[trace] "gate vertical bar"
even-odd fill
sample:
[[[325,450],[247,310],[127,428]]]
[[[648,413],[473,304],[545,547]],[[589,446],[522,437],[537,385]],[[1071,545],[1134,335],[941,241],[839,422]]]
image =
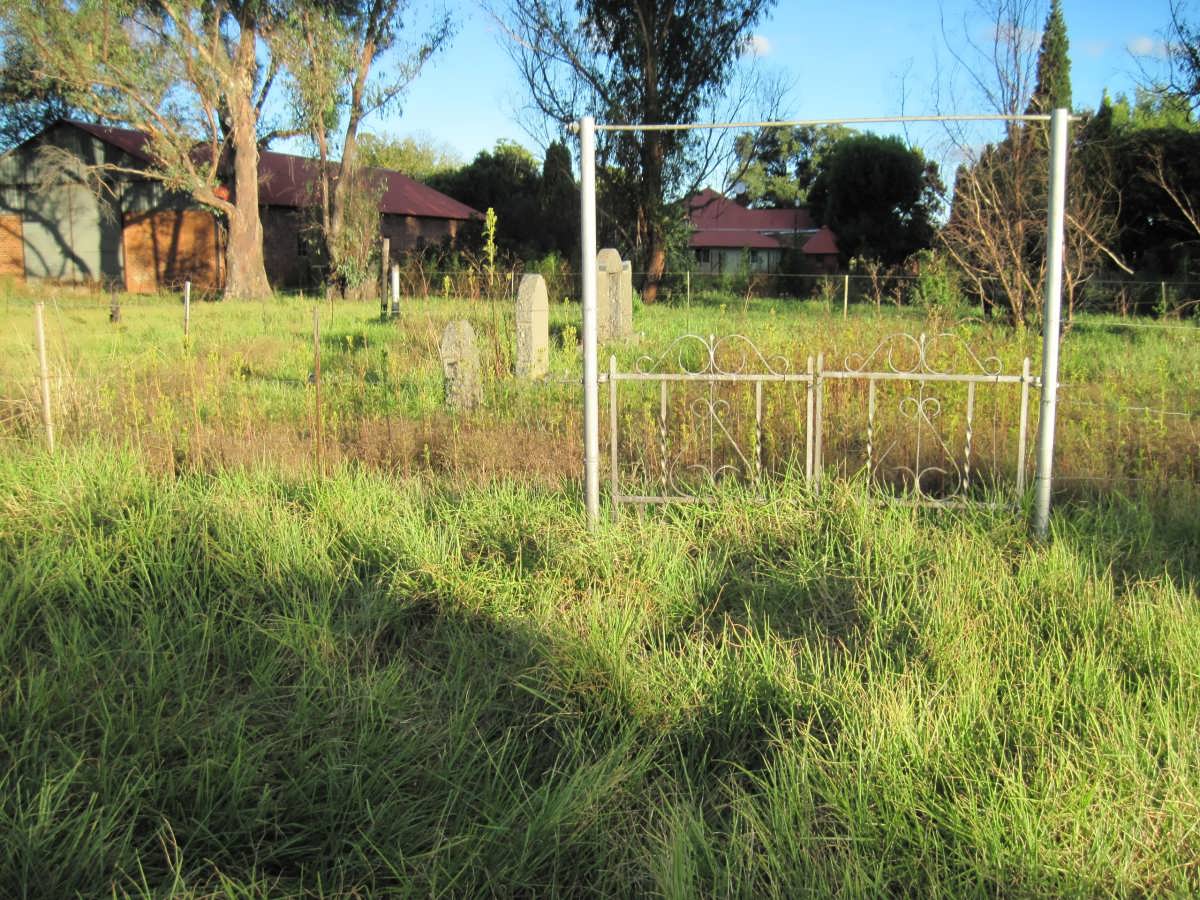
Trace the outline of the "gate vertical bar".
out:
[[[823,463],[822,443],[823,427],[822,419],[823,405],[823,381],[822,377],[823,365],[823,353],[818,353],[816,363],[816,369],[814,381],[815,399],[814,416],[813,479],[816,491],[819,495]]]
[[[579,123],[581,179],[581,255],[582,277],[582,333],[584,364],[583,381],[585,507],[588,527],[594,529],[599,523],[599,474],[597,318],[596,226],[595,185],[595,122],[593,116],[584,116]]]
[[[610,490],[611,514],[613,522],[617,520],[619,504],[618,477],[618,410],[617,387],[617,361],[615,355],[610,355],[608,380],[609,384],[610,442]]]
[[[1043,335],[1043,364],[1041,401],[1038,432],[1033,531],[1037,537],[1045,537],[1048,530],[1051,495],[1056,413],[1064,241],[1068,122],[1068,110],[1058,107],[1051,114],[1051,144],[1049,184],[1047,250]]]
[[[805,470],[806,484],[811,486],[813,477],[814,419],[814,362],[813,357],[809,356],[807,362],[807,371],[808,379],[806,387],[806,447]]]
[[[1028,419],[1030,392],[1030,376],[1031,362],[1027,356],[1023,361],[1017,458],[1016,485],[1018,495],[1023,495],[1025,491],[1026,477],[1026,453],[1028,426]]]
[[[874,424],[876,404],[876,381],[873,377],[868,380],[868,410],[866,456],[867,466],[867,478],[868,486],[873,482]]]
[[[763,447],[763,383],[761,379],[755,379],[755,462],[754,481],[756,488],[759,483],[762,475],[764,454]]]
[[[663,380],[660,384],[659,440],[660,444],[660,471],[663,495],[667,494],[668,474],[668,467],[667,458],[668,448],[667,425],[668,395],[667,381]]]
[[[963,489],[964,493],[970,489],[971,457],[973,437],[973,422],[976,384],[970,381],[967,386],[967,398],[965,432]]]

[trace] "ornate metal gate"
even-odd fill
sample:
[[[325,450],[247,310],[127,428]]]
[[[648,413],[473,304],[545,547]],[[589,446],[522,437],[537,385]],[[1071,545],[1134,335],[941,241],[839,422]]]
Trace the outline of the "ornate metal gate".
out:
[[[1020,372],[1005,373],[998,357],[977,355],[957,333],[945,332],[932,335],[891,334],[868,354],[846,356],[841,368],[826,368],[824,354],[809,355],[802,371],[781,355],[766,354],[746,336],[682,336],[660,355],[640,357],[632,372],[619,372],[615,355],[601,381],[608,383],[610,488],[614,512],[622,504],[692,503],[710,496],[717,483],[733,480],[761,496],[769,479],[800,478],[816,492],[827,475],[863,473],[875,490],[897,501],[941,506],[1025,492],[1031,387],[1040,385],[1024,358]]]

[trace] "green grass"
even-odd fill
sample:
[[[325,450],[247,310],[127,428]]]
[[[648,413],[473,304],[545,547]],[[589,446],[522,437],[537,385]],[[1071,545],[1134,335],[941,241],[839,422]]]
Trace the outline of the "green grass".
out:
[[[109,324],[107,298],[63,291],[46,295],[59,452],[40,449],[30,294],[0,287],[0,896],[578,895],[1186,895],[1200,892],[1200,441],[1197,418],[1128,411],[1200,408],[1200,329],[1136,327],[1112,317],[1081,317],[1064,341],[1057,475],[1092,492],[1056,501],[1049,544],[1030,543],[1027,509],[1009,504],[941,512],[881,503],[854,474],[863,392],[828,389],[828,480],[820,498],[786,477],[770,482],[765,505],[728,484],[708,504],[627,514],[589,534],[580,510],[578,306],[552,306],[551,380],[533,385],[511,379],[513,316],[509,305],[451,300],[409,301],[399,322],[379,323],[373,304],[320,303],[326,476],[315,474],[311,310],[296,298],[196,305],[186,345],[177,298],[122,298],[122,322]],[[1039,335],[907,309],[838,309],[817,303],[697,296],[691,305],[639,308],[636,341],[610,348],[626,370],[682,333],[746,335],[799,368],[818,351],[835,365],[898,331],[933,334],[949,327],[1015,372],[1026,354],[1038,365]],[[436,345],[446,321],[469,317],[479,334],[486,377],[484,410],[460,417],[444,411]],[[766,393],[768,463],[797,446],[794,398]],[[632,386],[620,413],[627,454],[657,441]],[[997,421],[981,395],[975,439],[981,454]]]
[[[260,465],[264,458],[299,471],[314,465],[311,304],[294,297],[243,303],[195,303],[190,343],[184,344],[178,297],[124,297],[121,323],[108,323],[108,297],[65,292],[48,295],[47,314],[56,421],[60,443],[79,444],[101,439],[117,447],[131,447],[160,469],[172,471]],[[511,379],[515,326],[510,303],[432,299],[407,300],[398,322],[380,323],[374,303],[321,303],[324,457],[403,474],[425,472],[475,481],[497,476],[537,477],[548,484],[577,475],[580,454],[579,309],[575,303],[551,305],[551,380],[535,385]],[[1057,467],[1063,486],[1185,482],[1200,480],[1200,329],[1193,324],[1122,320],[1111,316],[1080,316],[1063,343]],[[769,355],[783,355],[800,371],[808,355],[823,353],[829,367],[841,367],[852,353],[865,355],[890,334],[955,331],[979,357],[995,355],[1007,372],[1018,373],[1024,356],[1040,371],[1040,335],[976,321],[960,326],[961,314],[856,305],[844,321],[837,306],[782,299],[740,299],[702,293],[689,305],[644,307],[636,311],[637,340],[604,349],[615,353],[623,370],[664,351],[679,334],[747,335]],[[10,291],[0,301],[0,436],[26,445],[40,440],[30,294]],[[437,344],[446,321],[468,317],[478,334],[486,377],[482,412],[454,418],[445,413]],[[865,429],[865,392],[831,384],[824,411],[831,417],[826,448],[828,463],[848,473],[861,465],[861,436]],[[1009,391],[994,422],[991,393],[983,392],[975,439],[996,446],[1001,479],[1011,483],[1015,461],[1016,391]],[[766,397],[768,450],[781,458],[797,444],[792,399],[770,388]],[[654,446],[656,401],[622,406],[622,434],[650,436],[639,444]],[[895,415],[897,404],[881,393],[879,408]],[[947,433],[960,434],[963,423],[946,418]],[[955,363],[969,369],[971,362],[960,348]],[[946,408],[962,410],[965,397],[958,396]]]
[[[787,483],[765,507],[726,492],[713,504],[583,529],[576,487],[544,488],[502,479],[471,488],[342,468],[321,482],[270,470],[159,475],[130,453],[86,444],[52,458],[30,449],[0,460],[0,888],[6,896],[122,895],[273,896],[302,894],[779,896],[1192,894],[1200,890],[1200,605],[1200,509],[1195,491],[1151,505],[1116,499],[1058,509],[1049,545],[1031,545],[1021,510],[928,511],[870,503],[854,484],[838,484],[818,499]]]

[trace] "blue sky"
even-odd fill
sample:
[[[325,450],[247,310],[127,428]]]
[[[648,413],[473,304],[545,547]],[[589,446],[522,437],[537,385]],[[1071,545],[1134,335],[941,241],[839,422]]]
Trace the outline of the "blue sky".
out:
[[[758,27],[759,64],[781,73],[793,83],[788,113],[797,118],[889,115],[904,111],[914,115],[935,112],[933,86],[952,63],[943,38],[941,21],[958,41],[965,30],[978,40],[987,40],[988,29],[974,0],[945,0],[941,4],[922,0],[849,0],[839,3],[780,0],[769,19]],[[368,121],[369,131],[396,136],[418,134],[450,146],[466,161],[504,137],[538,149],[514,118],[525,101],[516,71],[502,44],[506,39],[496,22],[478,4],[462,0],[450,7],[459,24],[454,41],[427,67],[406,97],[398,113]],[[1106,86],[1111,93],[1132,92],[1141,65],[1154,66],[1169,15],[1168,0],[1063,0],[1070,43],[1075,104],[1094,107]],[[926,141],[919,127],[908,134],[917,145]]]

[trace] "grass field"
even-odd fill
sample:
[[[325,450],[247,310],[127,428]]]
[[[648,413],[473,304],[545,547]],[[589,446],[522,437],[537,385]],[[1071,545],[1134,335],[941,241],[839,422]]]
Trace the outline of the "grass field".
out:
[[[1059,511],[1051,545],[1031,547],[1019,512],[932,513],[869,503],[849,485],[812,500],[795,486],[765,509],[729,496],[717,504],[585,532],[574,493],[499,482],[462,491],[345,470],[321,483],[264,473],[163,477],[108,449],[84,448],[52,460],[32,452],[0,463],[0,655],[4,669],[0,722],[0,881],[5,895],[130,894],[294,895],[298,893],[549,894],[776,895],[1193,893],[1200,889],[1200,607],[1200,518],[1195,493],[1153,507],[1116,500]]]
[[[115,328],[99,301],[68,297],[49,309],[64,439],[52,458],[38,444],[27,297],[9,297],[0,330],[6,416],[0,487],[0,896],[407,894],[750,896],[1196,894],[1200,883],[1200,497],[1192,423],[1127,414],[1115,406],[1192,409],[1200,379],[1195,330],[1126,329],[1102,319],[1077,326],[1064,345],[1064,379],[1092,390],[1085,436],[1063,436],[1069,454],[1093,442],[1091,495],[1057,505],[1049,544],[1030,543],[1026,508],[1003,505],[942,512],[876,502],[859,479],[832,480],[819,498],[791,480],[774,484],[764,505],[728,485],[709,503],[583,528],[579,500],[573,307],[555,308],[553,368],[564,382],[522,387],[503,376],[509,327],[491,306],[436,302],[384,326],[364,306],[337,305],[325,327],[330,469],[319,478],[311,460],[310,311],[293,303],[197,306],[189,348],[180,341],[177,304],[128,301]],[[770,350],[847,354],[893,330],[937,326],[910,313],[860,314],[845,323],[825,308],[719,302],[640,311],[638,347],[617,350],[628,361],[682,331],[748,333]],[[442,411],[436,359],[429,359],[441,322],[462,312],[476,320],[489,372],[484,412],[456,420]],[[1036,352],[1037,337],[973,325],[972,340],[1011,357]]]
[[[179,298],[123,297],[121,323],[108,322],[108,297],[64,293],[49,300],[47,315],[57,431],[63,443],[97,440],[133,449],[164,472],[271,464],[303,472],[315,464],[311,302],[289,297],[257,303],[194,304],[190,342],[184,345]],[[399,321],[382,323],[373,304],[321,304],[323,400],[321,420],[325,459],[408,475],[420,472],[475,481],[492,477],[535,478],[548,485],[580,474],[579,305],[551,304],[551,379],[541,384],[513,380],[514,330],[512,304],[433,299],[409,301]],[[1061,487],[1200,481],[1200,328],[1193,323],[1131,322],[1112,317],[1081,317],[1063,343],[1057,468]],[[830,366],[841,366],[851,354],[865,355],[890,334],[954,331],[978,357],[995,356],[1007,372],[1018,373],[1025,355],[1040,372],[1040,335],[973,320],[958,324],[967,315],[859,306],[848,319],[825,304],[703,295],[689,306],[639,308],[636,320],[637,340],[610,348],[626,371],[643,355],[656,356],[681,334],[747,335],[768,355],[781,355],[802,371],[806,356],[823,353]],[[31,300],[12,290],[0,299],[0,437],[24,443],[39,440]],[[456,316],[471,319],[479,336],[485,374],[483,411],[453,418],[444,411],[437,343],[445,323]],[[853,439],[864,430],[865,393],[831,388],[827,403],[829,464],[850,474],[859,464]],[[997,405],[1002,414],[996,448],[1006,460],[1003,480],[1013,481],[1015,394]],[[783,449],[798,444],[786,397],[767,398],[778,406],[766,435]],[[651,402],[622,411],[623,434],[652,436]],[[989,432],[991,419],[976,424],[977,442]],[[960,351],[957,363],[968,371],[971,362]]]

